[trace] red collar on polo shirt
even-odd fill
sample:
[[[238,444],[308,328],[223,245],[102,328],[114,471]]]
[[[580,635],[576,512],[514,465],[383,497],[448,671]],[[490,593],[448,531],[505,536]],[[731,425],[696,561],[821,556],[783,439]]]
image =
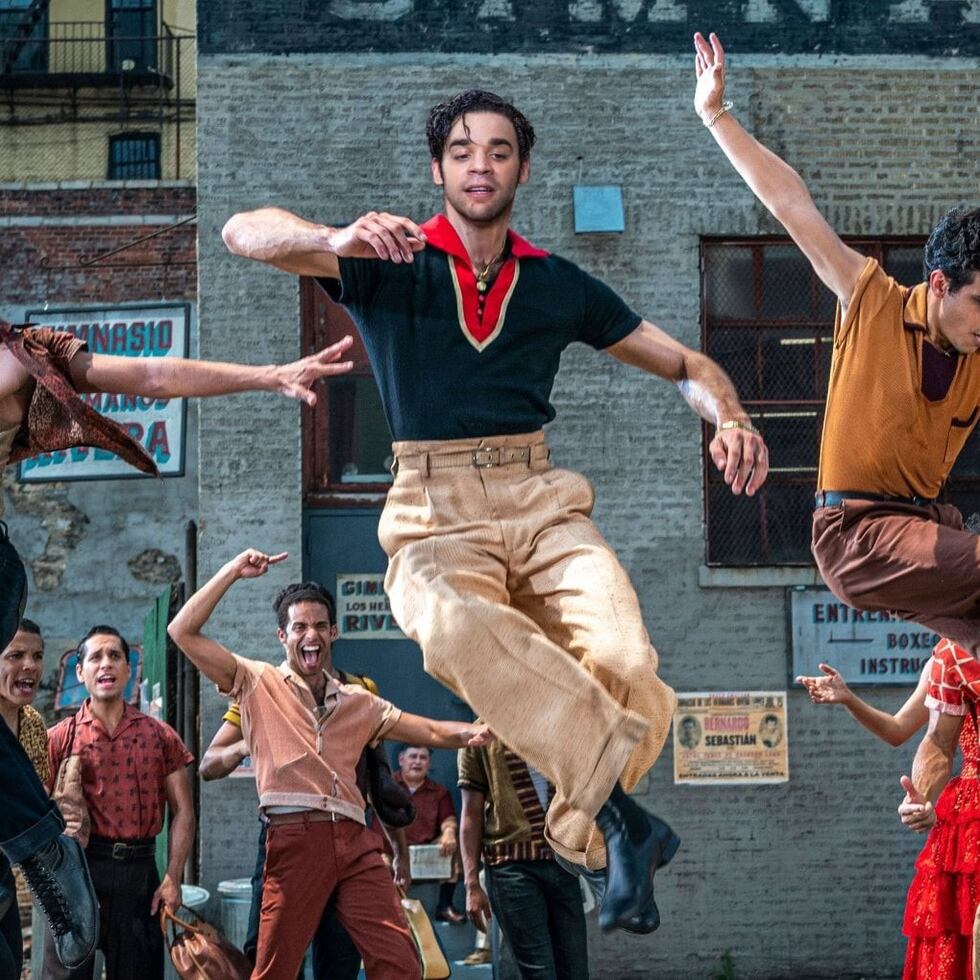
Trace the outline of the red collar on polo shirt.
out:
[[[426,236],[427,244],[447,254],[453,287],[456,293],[460,326],[470,343],[480,352],[500,334],[503,327],[507,308],[519,275],[519,260],[527,258],[546,258],[550,253],[536,247],[511,229],[507,231],[509,252],[500,271],[487,292],[482,297],[477,287],[473,263],[458,233],[444,214],[438,214],[420,226]]]

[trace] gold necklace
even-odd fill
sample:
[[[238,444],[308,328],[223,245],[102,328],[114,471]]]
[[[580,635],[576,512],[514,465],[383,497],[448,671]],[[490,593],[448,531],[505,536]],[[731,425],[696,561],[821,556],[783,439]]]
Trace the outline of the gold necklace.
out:
[[[474,271],[476,274],[476,287],[481,294],[485,293],[489,287],[487,280],[493,267],[503,254],[506,243],[505,239],[505,243],[491,260],[483,266],[482,270],[478,271],[474,265]]]

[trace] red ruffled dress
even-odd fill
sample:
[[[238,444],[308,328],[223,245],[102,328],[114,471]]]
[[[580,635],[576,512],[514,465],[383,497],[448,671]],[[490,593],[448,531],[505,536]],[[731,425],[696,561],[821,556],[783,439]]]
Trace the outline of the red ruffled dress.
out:
[[[909,889],[902,931],[908,938],[903,980],[971,980],[972,972],[974,914],[980,899],[980,747],[975,720],[968,715],[962,728],[959,742],[962,755],[961,773],[947,784],[936,803],[937,819],[916,862],[916,872]]]

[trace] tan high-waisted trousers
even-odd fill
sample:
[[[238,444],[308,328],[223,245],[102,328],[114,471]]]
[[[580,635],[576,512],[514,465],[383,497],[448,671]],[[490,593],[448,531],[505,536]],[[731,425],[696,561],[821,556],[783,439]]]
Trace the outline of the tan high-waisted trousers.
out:
[[[631,581],[590,519],[595,494],[583,476],[551,467],[542,432],[485,439],[394,443],[398,471],[379,524],[379,539],[390,560],[385,586],[395,616],[402,629],[422,647],[425,670],[464,699],[506,745],[547,776],[557,790],[548,815],[548,837],[558,854],[594,869],[605,865],[604,843],[593,821],[618,779],[628,792],[647,771],[661,752],[677,699],[657,675],[657,656],[649,640]],[[448,453],[464,455],[485,446],[510,451],[528,446],[530,460],[486,468],[464,465],[442,468]]]

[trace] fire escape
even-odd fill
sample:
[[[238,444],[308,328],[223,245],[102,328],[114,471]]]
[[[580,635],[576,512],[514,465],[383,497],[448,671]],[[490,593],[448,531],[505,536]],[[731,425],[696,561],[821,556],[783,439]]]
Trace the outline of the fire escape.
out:
[[[142,30],[110,21],[48,21],[50,0],[31,0],[15,22],[11,11],[0,24],[0,129],[73,124],[116,125],[120,131],[136,127],[163,132],[166,128],[174,142],[175,177],[179,178],[193,172],[186,155],[182,174],[181,139],[192,149],[189,129],[195,121],[195,36],[178,31],[162,22]]]

